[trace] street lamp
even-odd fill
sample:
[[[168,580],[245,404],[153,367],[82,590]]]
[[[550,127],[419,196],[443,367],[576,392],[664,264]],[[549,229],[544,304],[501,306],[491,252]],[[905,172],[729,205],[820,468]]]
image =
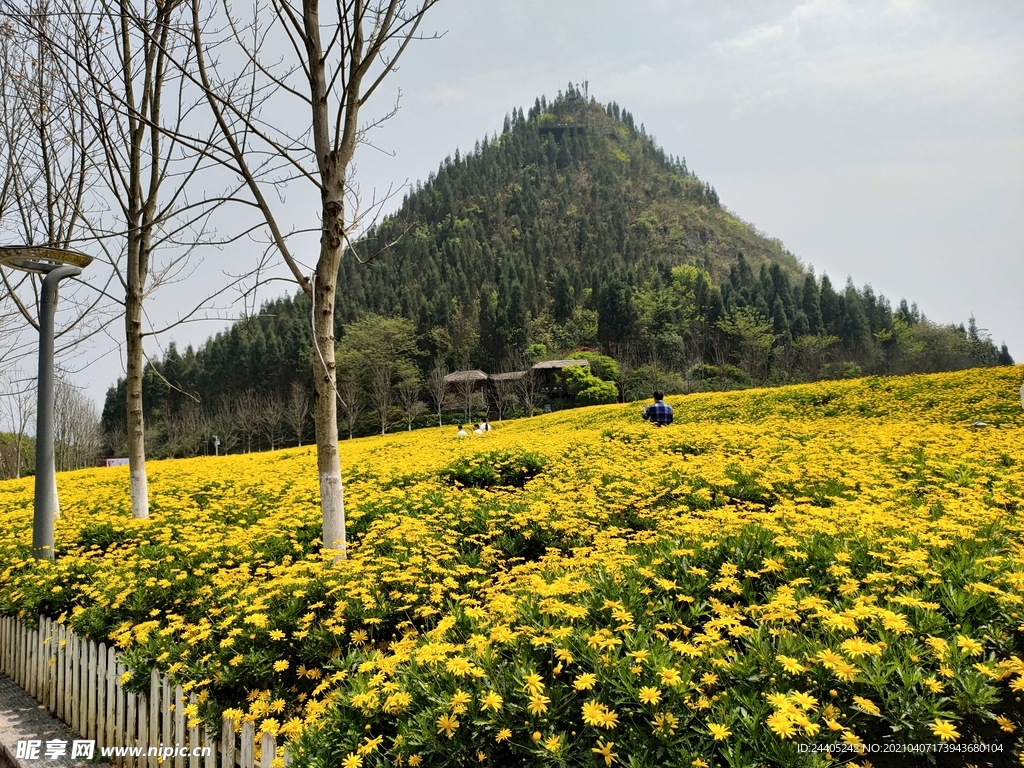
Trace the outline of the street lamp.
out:
[[[33,542],[33,554],[38,559],[54,559],[54,520],[56,508],[53,408],[54,404],[54,325],[58,283],[63,279],[79,275],[91,262],[92,258],[84,254],[56,248],[29,246],[0,246],[0,265],[31,273],[42,275],[39,322],[39,356]]]

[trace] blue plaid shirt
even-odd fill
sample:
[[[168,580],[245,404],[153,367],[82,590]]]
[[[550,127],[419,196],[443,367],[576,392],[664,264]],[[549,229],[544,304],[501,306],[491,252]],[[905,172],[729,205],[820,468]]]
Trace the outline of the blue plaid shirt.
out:
[[[666,426],[672,423],[673,419],[673,408],[663,401],[655,401],[654,403],[645,407],[643,411],[643,418],[652,422],[658,426]]]

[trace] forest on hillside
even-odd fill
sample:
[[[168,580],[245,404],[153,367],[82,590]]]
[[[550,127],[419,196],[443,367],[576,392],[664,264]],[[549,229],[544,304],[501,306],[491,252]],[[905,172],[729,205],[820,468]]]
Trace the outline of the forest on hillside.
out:
[[[805,267],[777,241],[765,237],[723,207],[714,188],[687,169],[685,160],[667,155],[618,104],[601,105],[571,86],[550,104],[541,98],[525,115],[520,108],[507,116],[501,133],[484,139],[471,152],[451,157],[348,253],[341,269],[336,324],[342,434],[359,435],[446,421],[483,418],[494,403],[465,401],[436,384],[442,373],[475,368],[491,373],[528,369],[536,361],[587,355],[591,379],[615,383],[612,389],[578,381],[568,396],[546,404],[556,408],[591,402],[585,391],[624,401],[647,397],[655,387],[674,393],[884,374],[937,371],[1013,363],[1005,344],[1000,350],[972,316],[965,324],[935,324],[904,299],[895,306],[868,285],[837,284]],[[147,364],[143,392],[150,456],[186,456],[218,450],[249,450],[299,444],[310,438],[312,340],[309,301],[301,294],[274,299],[195,349],[169,346],[164,357]],[[108,391],[102,418],[108,455],[117,455],[123,442],[124,380]],[[503,418],[543,406],[543,401],[509,390]]]

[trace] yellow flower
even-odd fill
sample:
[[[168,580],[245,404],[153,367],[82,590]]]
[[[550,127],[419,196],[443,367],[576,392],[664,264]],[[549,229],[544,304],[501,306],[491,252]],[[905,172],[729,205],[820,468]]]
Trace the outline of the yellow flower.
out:
[[[528,692],[536,694],[543,691],[545,686],[543,684],[541,676],[535,673],[530,673],[524,676],[525,688]]]
[[[496,734],[495,741],[498,743],[509,740],[511,738],[512,734],[511,730],[506,728],[501,730]]]
[[[471,672],[474,665],[464,657],[458,656],[449,660],[446,665],[446,670],[456,676],[460,677],[465,676]]]
[[[983,652],[983,647],[981,643],[971,638],[961,635],[957,635],[957,646],[970,655],[981,655]]]
[[[845,730],[841,738],[843,742],[851,746],[862,748],[857,750],[858,752],[862,751],[863,745],[863,740],[850,730]]]
[[[597,679],[595,674],[591,673],[582,673],[574,680],[573,687],[579,691],[591,690],[596,683]]]
[[[545,741],[543,745],[546,750],[550,752],[554,752],[558,751],[560,744],[560,737],[556,734],[550,737]]]
[[[503,703],[503,699],[500,695],[493,691],[489,691],[481,700],[481,709],[486,710],[492,710],[496,712],[502,708]]]
[[[362,758],[359,754],[350,753],[343,759],[342,764],[343,768],[362,768],[363,764]]]
[[[859,696],[854,696],[853,699],[854,703],[863,710],[873,715],[880,715],[881,713],[880,709],[870,700]]]
[[[662,713],[655,715],[654,720],[655,730],[666,735],[673,735],[676,731],[679,721],[677,717],[671,713]]]
[[[657,705],[661,700],[661,691],[656,687],[641,687],[639,694],[639,699],[642,703],[650,705]]]
[[[381,744],[384,738],[383,736],[379,736],[373,739],[367,738],[363,744],[359,746],[358,751],[360,755],[368,755],[375,751]]]
[[[812,710],[818,705],[818,700],[813,696],[805,692],[801,692],[800,691],[788,693],[788,699],[792,701],[804,710]]]
[[[674,669],[667,668],[661,670],[660,676],[661,682],[665,685],[672,687],[678,685],[682,682],[682,678],[678,671]]]
[[[436,724],[438,733],[443,733],[450,739],[457,728],[461,725],[454,715],[450,715],[446,713],[438,717]]]
[[[582,705],[582,713],[584,724],[594,727],[600,727],[604,722],[605,708],[603,704],[593,700],[589,700]]]
[[[417,754],[415,755],[411,755],[408,760],[408,765],[412,768],[416,768],[421,765],[423,760],[422,756]]]
[[[551,699],[538,693],[535,693],[530,697],[528,707],[529,711],[534,715],[539,715],[545,713],[548,709],[547,705],[550,703]]]
[[[724,740],[733,733],[724,725],[708,722],[707,726],[709,731],[715,740],[720,741]]]
[[[356,630],[352,631],[350,636],[353,643],[357,645],[364,645],[368,640],[368,635],[366,631],[362,630]]]
[[[836,676],[845,681],[850,681],[861,671],[857,667],[844,661],[834,666],[833,671]]]
[[[932,731],[934,735],[940,738],[943,742],[948,741],[955,741],[960,737],[960,733],[957,731],[952,722],[938,718],[932,722]]]
[[[1012,733],[1016,730],[1016,726],[1010,719],[1003,715],[998,715],[995,719],[1001,730],[1008,733]]]
[[[785,671],[791,674],[799,674],[807,670],[797,659],[780,654],[775,657]]]
[[[618,715],[614,711],[606,710],[603,714],[601,726],[607,729],[611,729],[615,728],[618,722]]]
[[[611,766],[618,756],[617,753],[613,753],[614,742],[609,742],[605,743],[601,740],[597,740],[597,747],[592,748],[592,753],[600,755],[604,758],[606,766]]]
[[[274,671],[279,672],[286,671],[289,667],[289,662],[286,660],[278,660],[274,662],[273,667]]]
[[[831,668],[838,664],[845,662],[845,658],[831,649],[825,649],[818,652],[816,657],[822,664],[828,668]]]
[[[796,726],[792,719],[786,714],[775,712],[766,719],[767,726],[775,733],[783,738],[791,738],[796,735]]]

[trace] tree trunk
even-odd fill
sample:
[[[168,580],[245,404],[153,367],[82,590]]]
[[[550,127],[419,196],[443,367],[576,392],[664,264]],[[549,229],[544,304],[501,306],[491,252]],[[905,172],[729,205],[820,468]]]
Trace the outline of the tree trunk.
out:
[[[335,201],[329,201],[325,192],[321,254],[317,264],[313,289],[314,319],[314,397],[313,410],[315,425],[323,527],[323,547],[339,551],[341,557],[346,557],[346,539],[343,491],[338,444],[334,319],[336,288],[342,252],[342,203]]]
[[[142,336],[142,298],[132,265],[138,263],[129,252],[129,284],[126,292],[125,315],[127,368],[126,372],[127,414],[127,436],[132,512],[133,518],[148,518],[148,489],[145,462],[145,432],[142,395],[143,353]]]

